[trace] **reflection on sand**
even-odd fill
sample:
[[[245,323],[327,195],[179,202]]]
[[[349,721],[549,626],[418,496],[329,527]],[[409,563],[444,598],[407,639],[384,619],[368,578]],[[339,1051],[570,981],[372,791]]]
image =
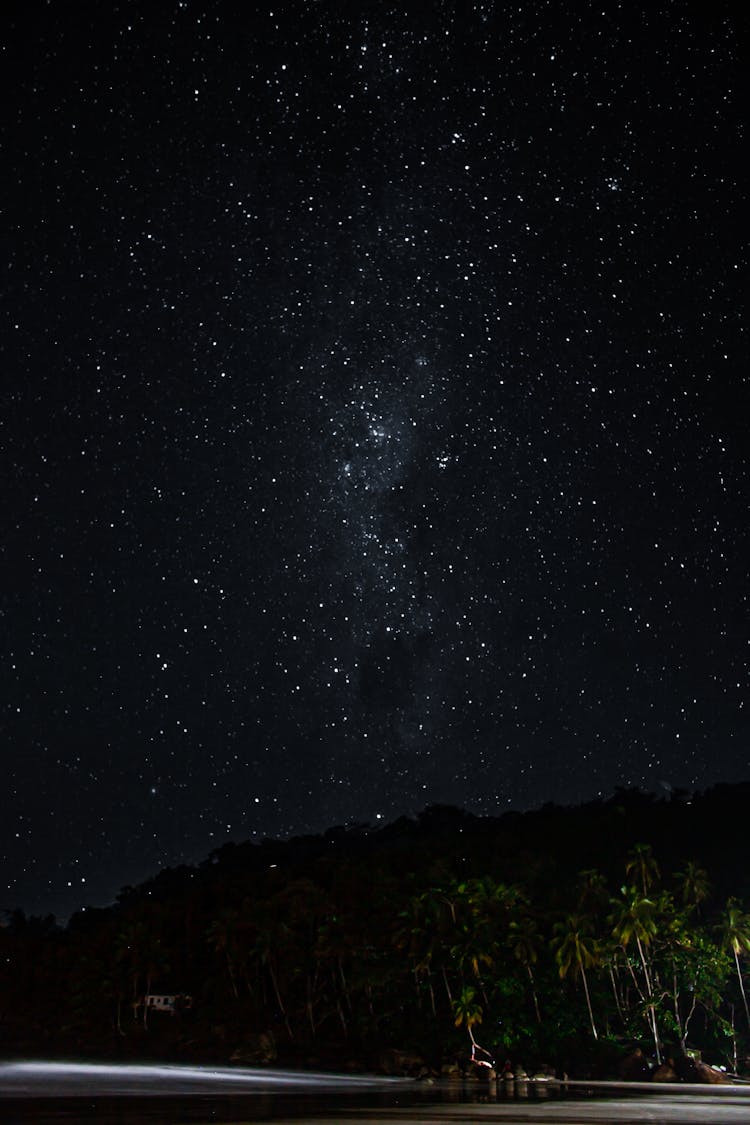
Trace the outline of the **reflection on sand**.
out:
[[[342,1074],[243,1068],[26,1061],[0,1064],[0,1120],[23,1125],[77,1121],[124,1125],[254,1123],[265,1121],[280,1125],[307,1120],[352,1125],[385,1122],[475,1125],[534,1123],[556,1125],[744,1125],[750,1122],[750,1085],[715,1087],[698,1086],[658,1087],[630,1083],[626,1088],[609,1083],[493,1082],[427,1086],[411,1080]]]
[[[365,1076],[298,1071],[200,1066],[184,1066],[26,1061],[0,1064],[0,1096],[74,1096],[83,1093],[127,1096],[135,1094],[156,1095],[179,1095],[195,1093],[244,1093],[284,1091],[309,1091],[319,1092],[403,1086],[412,1084],[409,1080]]]

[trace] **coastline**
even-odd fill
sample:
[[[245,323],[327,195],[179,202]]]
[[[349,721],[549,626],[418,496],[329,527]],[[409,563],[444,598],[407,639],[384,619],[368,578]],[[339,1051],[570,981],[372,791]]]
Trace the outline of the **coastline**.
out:
[[[160,1068],[154,1085],[141,1081],[149,1067],[122,1068],[120,1086],[101,1081],[96,1067],[81,1067],[75,1081],[59,1082],[54,1077],[55,1065],[40,1066],[48,1071],[47,1080],[40,1074],[24,1089],[0,1088],[0,1114],[11,1125],[55,1125],[71,1120],[107,1125],[225,1125],[232,1123],[286,1125],[315,1122],[319,1125],[373,1125],[388,1122],[404,1125],[445,1125],[548,1123],[555,1125],[642,1125],[645,1121],[667,1125],[743,1125],[750,1120],[750,1082],[710,1087],[702,1083],[658,1084],[642,1082],[526,1079],[512,1082],[463,1083],[398,1080],[352,1080],[340,1075],[338,1089],[334,1076],[318,1074],[321,1086],[304,1088],[304,1074],[287,1072],[288,1082],[273,1090],[263,1081],[254,1089],[227,1088],[228,1071],[210,1067],[192,1074],[190,1083],[178,1083],[180,1068]]]

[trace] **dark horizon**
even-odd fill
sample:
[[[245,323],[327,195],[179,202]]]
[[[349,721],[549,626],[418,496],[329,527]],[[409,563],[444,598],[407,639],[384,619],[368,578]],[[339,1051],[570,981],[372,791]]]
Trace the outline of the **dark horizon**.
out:
[[[709,808],[715,818],[717,807],[736,806],[750,787],[750,782],[730,784],[719,782],[705,789],[689,791],[661,786],[658,791],[618,786],[612,791],[575,804],[559,804],[552,799],[523,809],[511,808],[478,813],[464,807],[443,803],[429,804],[418,810],[403,813],[388,821],[364,822],[351,821],[328,825],[318,830],[284,836],[253,836],[241,839],[229,838],[217,843],[205,853],[141,872],[122,882],[105,898],[65,906],[65,913],[45,908],[43,900],[37,908],[30,908],[22,903],[0,907],[7,920],[19,911],[29,918],[46,919],[53,915],[58,926],[65,927],[78,912],[113,909],[133,891],[139,893],[144,886],[185,869],[196,871],[231,857],[233,849],[247,856],[247,849],[269,850],[294,857],[299,847],[304,854],[306,845],[328,841],[356,845],[358,840],[389,841],[401,838],[394,831],[433,832],[511,826],[528,817],[535,819],[562,813],[575,817],[602,807],[623,808],[634,846],[638,841],[635,825],[657,807],[698,805],[699,809]],[[720,852],[716,839],[711,845],[699,836],[690,838],[688,849],[703,859],[703,852]],[[737,885],[733,890],[743,893],[743,887]],[[66,905],[70,896],[62,896]]]

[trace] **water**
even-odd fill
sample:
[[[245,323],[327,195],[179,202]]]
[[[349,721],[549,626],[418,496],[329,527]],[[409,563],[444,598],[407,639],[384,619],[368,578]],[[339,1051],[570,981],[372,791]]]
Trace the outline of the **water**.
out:
[[[122,1065],[29,1061],[0,1064],[0,1122],[4,1125],[165,1125],[254,1122],[333,1122],[361,1125],[378,1122],[423,1123],[427,1125],[489,1125],[493,1122],[515,1125],[532,1122],[561,1125],[750,1125],[750,1087],[628,1087],[628,1091],[610,1084],[570,1083],[566,1089],[539,1083],[442,1085],[428,1086],[412,1080],[277,1070],[190,1066]]]

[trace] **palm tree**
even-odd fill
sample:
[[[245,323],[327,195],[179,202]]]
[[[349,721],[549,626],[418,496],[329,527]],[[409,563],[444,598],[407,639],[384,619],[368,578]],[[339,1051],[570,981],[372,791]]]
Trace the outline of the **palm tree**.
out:
[[[529,914],[525,913],[510,921],[508,938],[510,949],[514,957],[525,969],[529,978],[530,985],[536,1018],[538,1023],[542,1022],[539,1007],[535,981],[532,967],[537,962],[541,941],[535,921]]]
[[[168,969],[165,951],[158,937],[145,921],[139,920],[128,923],[115,938],[115,960],[127,970],[131,978],[133,991],[133,1010],[135,1018],[141,999],[139,995],[139,981],[144,978],[143,1011],[143,1027],[147,1028],[148,1005],[147,998],[151,990],[153,979]],[[153,926],[153,919],[148,920]]]
[[[147,999],[151,991],[154,980],[164,973],[168,972],[170,966],[167,959],[167,954],[158,937],[152,934],[144,946],[142,952],[145,977],[145,989],[143,1019],[143,1028],[147,1027],[148,1004]]]
[[[412,896],[400,916],[401,922],[394,935],[394,943],[397,949],[407,951],[418,988],[421,980],[426,978],[430,1001],[430,1005],[433,1016],[437,1016],[436,999],[432,981],[432,968],[435,961],[440,961],[439,952],[441,946],[440,935],[440,918],[442,903],[436,900],[432,892],[426,891]],[[449,1003],[452,1002],[450,988],[445,977]]]
[[[484,994],[480,965],[491,966],[496,960],[501,937],[507,933],[515,911],[525,904],[525,897],[517,887],[497,882],[490,875],[479,878],[473,878],[457,886],[454,900],[458,909],[455,915],[458,937],[451,949],[451,953],[462,975],[470,967]]]
[[[637,876],[642,886],[643,895],[647,896],[651,887],[657,883],[660,877],[659,867],[653,855],[651,845],[645,844],[636,844],[628,855],[625,870],[628,877]]]
[[[742,976],[739,957],[750,952],[750,915],[743,912],[737,899],[732,898],[727,902],[725,918],[721,929],[723,946],[731,951],[733,955],[739,984],[749,1029],[750,1027],[750,1013]]]
[[[342,988],[346,1003],[350,1007],[344,961],[355,942],[351,920],[343,920],[321,887],[312,878],[301,876],[295,878],[274,894],[271,901],[274,918],[285,923],[280,932],[283,940],[282,950],[287,966],[291,965],[291,980],[304,983],[304,1004],[312,1036],[316,1035],[316,1006],[321,990],[320,969],[324,961],[328,962],[341,1021],[346,1034],[346,1023],[341,1006],[340,992]]]
[[[131,921],[116,934],[114,941],[114,958],[116,963],[124,972],[130,980],[131,986],[131,1004],[133,1011],[133,1018],[137,1018],[141,965],[140,960],[140,948],[143,928],[142,924]]]
[[[471,1053],[471,1060],[481,1066],[489,1066],[493,1064],[476,1058],[476,1051],[480,1052],[491,1060],[492,1056],[477,1043],[472,1028],[482,1023],[483,1015],[483,1010],[477,999],[476,990],[470,986],[464,986],[459,995],[453,1002],[454,1025],[459,1029],[463,1024],[468,1032],[472,1048]]]
[[[613,938],[609,937],[600,944],[600,963],[606,971],[610,981],[615,1005],[623,1030],[628,1031],[629,1023],[624,997],[621,993],[620,974],[620,947]]]
[[[579,890],[578,909],[596,915],[603,911],[609,900],[605,876],[596,869],[591,868],[580,871],[578,877]]]
[[[575,977],[580,973],[583,985],[593,1036],[598,1040],[598,1033],[594,1019],[586,973],[586,969],[595,966],[599,959],[599,948],[595,938],[591,935],[588,920],[582,917],[570,914],[564,921],[556,923],[554,928],[556,936],[553,940],[553,946],[561,980],[572,970]]]
[[[627,956],[627,949],[631,942],[635,941],[642,968],[646,991],[645,996],[654,1042],[657,1061],[661,1065],[661,1059],[652,980],[647,957],[646,951],[657,931],[655,916],[656,904],[644,894],[640,894],[636,887],[621,887],[623,898],[615,903],[616,909],[610,920],[613,925],[613,936]]]
[[[710,891],[710,886],[707,873],[696,861],[688,861],[683,871],[677,872],[677,878],[683,904],[688,911],[699,910],[701,903],[708,898]]]
[[[143,921],[130,920],[116,935],[114,941],[114,951],[115,961],[129,977],[131,982],[133,1019],[136,1019],[141,998],[140,984],[143,973],[147,949],[151,940],[151,935]]]
[[[223,956],[226,962],[231,988],[235,1000],[239,998],[239,992],[237,982],[236,963],[239,953],[238,936],[239,910],[228,908],[221,911],[218,917],[210,924],[207,936],[215,952]]]
[[[496,913],[499,908],[501,897],[497,884],[489,877],[471,879],[466,882],[452,884],[448,889],[448,899],[453,925],[450,932],[450,956],[463,984],[469,973],[477,981],[486,1005],[487,999],[482,974],[482,966],[487,967],[493,965],[497,944],[497,924]]]
[[[279,980],[279,965],[289,951],[288,947],[290,932],[285,920],[274,913],[269,902],[252,903],[248,900],[243,904],[247,915],[251,934],[250,955],[260,968],[267,971],[279,1011],[290,1039],[295,1038],[282,995]]]
[[[349,983],[347,979],[348,965],[345,971],[345,963],[356,965],[363,952],[360,944],[359,950],[350,914],[333,913],[333,908],[327,919],[319,925],[317,937],[313,947],[315,960],[318,967],[327,967],[331,988],[331,996],[345,1039],[349,1034],[346,1011],[351,1013],[352,1007]]]

